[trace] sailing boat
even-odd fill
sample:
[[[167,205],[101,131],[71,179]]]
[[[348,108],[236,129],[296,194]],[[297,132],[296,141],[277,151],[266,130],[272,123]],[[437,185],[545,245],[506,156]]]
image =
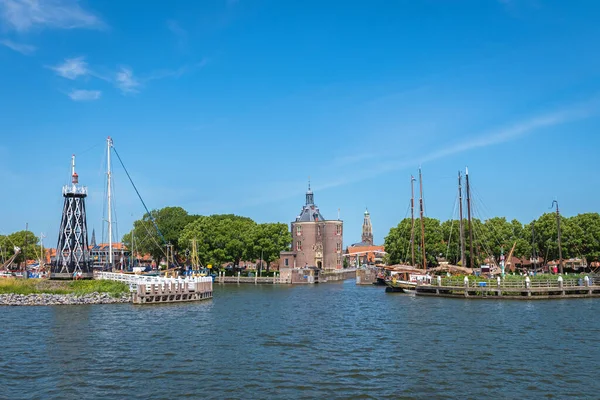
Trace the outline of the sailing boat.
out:
[[[390,274],[389,279],[385,281],[387,285],[386,292],[400,292],[414,294],[417,285],[427,284],[431,284],[431,277],[427,272],[427,263],[425,245],[423,192],[421,167],[419,170],[419,176],[420,196],[419,200],[420,212],[421,238],[422,262],[422,269],[417,268],[415,261],[414,236],[415,223],[414,212],[414,184],[415,178],[411,175],[411,240],[410,238],[412,266],[407,266],[387,267]]]

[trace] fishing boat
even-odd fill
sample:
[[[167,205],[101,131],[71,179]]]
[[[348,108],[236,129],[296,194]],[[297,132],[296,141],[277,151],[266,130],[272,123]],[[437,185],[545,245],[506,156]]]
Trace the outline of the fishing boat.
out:
[[[388,276],[385,282],[387,286],[386,288],[386,292],[391,292],[414,293],[417,285],[427,285],[431,284],[431,276],[427,273],[423,273],[422,270],[412,266],[404,265],[394,266],[386,267],[386,271]]]

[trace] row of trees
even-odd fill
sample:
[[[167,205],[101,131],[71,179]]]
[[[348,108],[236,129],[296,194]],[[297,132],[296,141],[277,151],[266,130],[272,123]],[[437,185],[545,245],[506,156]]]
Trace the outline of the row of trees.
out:
[[[24,230],[5,235],[0,235],[0,265],[4,264],[4,262],[10,259],[14,254],[14,246],[21,248],[21,253],[17,256],[13,262],[17,264],[24,262],[26,256],[28,260],[39,259],[44,250],[41,248],[39,239],[33,232]]]
[[[468,224],[464,221],[466,259],[469,266],[470,259],[474,256],[474,265],[481,263],[487,258],[493,256],[497,262],[503,249],[505,256],[516,242],[514,256],[524,259],[529,259],[535,254],[546,261],[558,259],[558,236],[556,214],[548,213],[525,225],[516,220],[507,221],[506,218],[496,217],[483,221],[473,218],[472,223],[474,255],[469,254],[469,240],[470,234]],[[561,216],[561,238],[563,258],[584,258],[589,262],[600,260],[600,213],[587,213],[568,218]],[[424,218],[425,234],[425,246],[428,265],[435,265],[438,257],[443,257],[452,264],[460,265],[460,245],[459,220],[441,221],[431,218]],[[411,219],[404,219],[395,227],[391,228],[385,240],[385,246],[389,264],[412,263],[410,246],[411,230]],[[415,264],[422,265],[420,220],[415,220]]]
[[[183,261],[187,261],[192,251],[192,243],[195,238],[200,262],[204,265],[212,264],[216,266],[229,262],[238,266],[241,260],[256,260],[262,257],[267,264],[279,258],[279,252],[288,249],[292,240],[286,224],[278,223],[268,223],[258,224],[250,218],[229,214],[205,216],[197,215],[191,215],[181,207],[166,207],[152,212],[153,219],[147,214],[140,220],[135,221],[133,230],[123,237],[123,241],[127,247],[138,253],[150,253],[155,261],[163,258],[165,254],[165,243],[172,244],[176,257]]]

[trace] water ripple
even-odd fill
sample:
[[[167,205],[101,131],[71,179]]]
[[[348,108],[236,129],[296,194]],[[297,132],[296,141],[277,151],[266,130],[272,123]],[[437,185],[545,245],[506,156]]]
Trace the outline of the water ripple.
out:
[[[450,399],[455,398],[597,398],[600,389],[593,366],[600,358],[600,350],[593,340],[600,331],[600,322],[595,317],[600,310],[598,300],[509,302],[427,298],[389,294],[377,287],[356,287],[351,280],[343,283],[309,286],[217,286],[214,300],[200,303],[149,306],[115,305],[13,308],[0,306],[0,399],[68,399],[93,398],[164,399],[179,398],[329,398],[385,399],[420,398]]]

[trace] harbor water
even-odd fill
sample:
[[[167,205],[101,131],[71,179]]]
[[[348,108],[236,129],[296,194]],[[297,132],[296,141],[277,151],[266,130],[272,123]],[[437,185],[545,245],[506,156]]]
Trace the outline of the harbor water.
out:
[[[503,399],[526,398],[600,398],[600,387],[596,367],[600,357],[600,299],[516,301],[428,298],[386,293],[382,287],[357,287],[352,280],[338,283],[300,286],[246,285],[215,285],[214,299],[202,302],[146,306],[128,304],[31,307],[0,307],[0,399],[116,399],[237,398],[241,399],[314,398],[486,398]]]

